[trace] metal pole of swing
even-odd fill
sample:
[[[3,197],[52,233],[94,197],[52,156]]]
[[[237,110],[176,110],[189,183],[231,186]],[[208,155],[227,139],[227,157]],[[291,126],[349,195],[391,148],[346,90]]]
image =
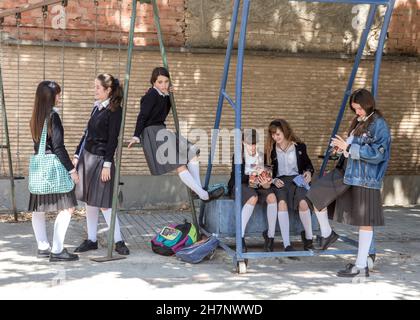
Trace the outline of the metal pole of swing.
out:
[[[169,66],[167,60],[167,55],[163,39],[162,31],[160,22],[160,18],[158,6],[156,0],[151,0],[153,7],[154,19],[157,31],[160,49],[162,59],[164,67],[169,71]],[[177,134],[180,134],[179,122],[174,94],[170,92],[171,107],[173,115],[176,131]],[[199,232],[199,228],[194,201],[192,197],[191,190],[187,189],[190,204],[193,223],[196,228],[197,232]],[[150,0],[145,0],[144,2],[148,3]]]
[[[15,221],[18,221],[17,208],[16,204],[15,187],[14,174],[12,161],[12,157],[10,145],[9,129],[6,108],[4,91],[3,82],[2,71],[2,67],[0,63],[0,100],[2,116],[4,133],[5,137],[5,142],[7,147],[8,167],[9,167],[10,183],[11,188],[10,191],[10,195],[11,203]],[[3,36],[3,33],[0,34]],[[1,24],[4,22],[0,22]],[[1,42],[3,39],[0,40]]]
[[[118,199],[118,190],[120,179],[120,174],[124,134],[125,122],[127,111],[129,87],[129,83],[131,74],[132,56],[134,44],[134,33],[137,14],[137,0],[132,0],[132,12],[128,44],[128,49],[126,69],[124,85],[123,112],[120,131],[118,140],[118,144],[116,157],[115,178],[114,182],[111,222],[110,228],[108,234],[108,250],[107,257],[101,258],[96,258],[91,260],[98,262],[103,262],[121,259],[125,259],[125,257],[120,256],[116,257],[112,257],[112,254],[114,242],[114,236]]]

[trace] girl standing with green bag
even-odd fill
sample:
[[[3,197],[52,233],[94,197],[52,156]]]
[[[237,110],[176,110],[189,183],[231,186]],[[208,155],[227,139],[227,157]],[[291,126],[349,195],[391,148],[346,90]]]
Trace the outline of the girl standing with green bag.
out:
[[[36,93],[34,106],[30,123],[31,132],[34,143],[35,156],[31,159],[29,186],[30,192],[29,211],[32,211],[32,224],[38,246],[38,258],[49,257],[50,262],[59,261],[71,261],[78,260],[78,256],[70,253],[64,248],[64,240],[74,209],[77,204],[74,189],[68,190],[59,186],[55,188],[50,186],[58,180],[59,172],[67,171],[72,181],[78,183],[79,178],[66,150],[64,143],[64,132],[61,120],[54,107],[59,103],[61,89],[59,85],[52,81],[42,81],[38,86]],[[58,212],[54,227],[53,245],[51,249],[47,236],[45,212]],[[36,157],[54,158],[54,154],[59,161],[40,161]],[[42,171],[43,179],[37,179]]]

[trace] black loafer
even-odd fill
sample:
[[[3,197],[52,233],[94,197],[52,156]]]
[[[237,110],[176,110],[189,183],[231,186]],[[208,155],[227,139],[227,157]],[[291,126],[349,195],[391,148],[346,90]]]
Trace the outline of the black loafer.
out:
[[[51,252],[50,249],[44,250],[39,250],[38,248],[37,253],[37,258],[49,258]]]
[[[115,243],[115,250],[118,254],[123,255],[129,255],[130,252],[127,246],[126,246],[124,241],[120,241]]]
[[[90,240],[84,240],[81,245],[78,246],[74,251],[74,252],[79,253],[86,252],[92,250],[97,250],[98,248],[98,241],[94,242]]]
[[[365,269],[360,269],[353,264],[347,264],[344,270],[342,270],[338,271],[337,276],[340,277],[353,278],[357,276],[364,277],[369,277],[369,271],[368,267],[363,268]]]
[[[79,260],[79,259],[78,255],[74,254],[68,252],[67,249],[63,249],[63,250],[61,253],[57,254],[51,253],[50,256],[49,261],[51,262],[70,261],[75,261]]]
[[[209,200],[204,200],[202,201],[206,203],[217,199],[224,195],[225,190],[223,189],[225,188],[221,187],[207,193],[209,194]]]
[[[321,246],[320,250],[326,250],[335,242],[339,239],[339,235],[332,230],[332,231],[329,237],[326,238],[322,237],[321,240]]]
[[[306,239],[306,236],[305,231],[302,231],[301,233],[301,237],[303,245],[305,251],[314,250],[313,241],[313,240]]]
[[[292,246],[291,245],[287,246],[284,250],[286,252],[294,252],[298,251]],[[288,259],[293,260],[298,260],[296,261],[301,260],[298,257],[288,257]]]
[[[268,231],[266,230],[262,233],[264,240],[264,250],[267,252],[273,252],[274,246],[274,238],[269,238],[268,235]]]

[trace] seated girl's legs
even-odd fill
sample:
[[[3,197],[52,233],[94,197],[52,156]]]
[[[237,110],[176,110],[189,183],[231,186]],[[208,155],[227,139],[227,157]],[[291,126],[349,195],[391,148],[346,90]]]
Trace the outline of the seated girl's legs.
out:
[[[321,235],[324,239],[325,238],[329,237],[332,233],[332,229],[330,225],[328,217],[328,213],[327,208],[320,210],[314,207],[314,210],[320,226],[321,231]]]
[[[359,229],[359,239],[358,252],[357,259],[355,264],[357,268],[362,269],[363,269],[368,266],[367,265],[367,260],[373,237],[373,227],[369,226],[361,226]]]
[[[242,217],[242,232],[241,237],[244,238],[245,234],[246,227],[252,215],[256,205],[258,201],[258,196],[255,194],[248,199],[242,209],[241,215]]]
[[[200,167],[199,158],[200,157],[196,156],[190,160],[187,165],[188,170],[195,180],[200,187],[202,187],[200,172]]]
[[[122,237],[121,234],[119,220],[117,215],[115,223],[114,238],[114,242],[116,243],[122,241]],[[110,228],[111,224],[111,220],[112,208],[101,208],[102,213],[104,217],[109,228]]]
[[[65,210],[60,211],[56,218],[54,226],[53,245],[51,251],[54,254],[58,254],[62,252],[64,248],[64,241],[67,230],[71,219],[71,215],[73,214],[74,210],[74,208],[70,208]]]
[[[38,250],[42,250],[42,251],[50,249],[50,245],[47,237],[46,226],[45,212],[33,212],[32,215],[32,224],[34,232],[38,247]]]
[[[311,215],[308,204],[305,200],[301,200],[299,203],[299,215],[305,231],[305,238],[308,240],[312,240],[313,238],[312,224]]]
[[[277,219],[277,199],[274,193],[272,193],[268,195],[266,200],[267,204],[267,212],[268,230],[267,234],[268,238],[274,238],[275,234],[275,230]]]
[[[278,204],[278,216],[279,224],[283,241],[283,244],[285,248],[289,246],[290,246],[290,225],[289,218],[288,209],[286,201],[282,200],[280,200]]]
[[[201,200],[208,200],[209,196],[208,192],[203,189],[201,185],[201,182],[199,183],[196,181],[199,180],[199,172],[197,178],[194,178],[193,174],[189,171],[186,165],[184,165],[178,168],[177,167],[177,172],[182,182],[199,196]],[[196,164],[191,164],[192,167],[196,166]]]

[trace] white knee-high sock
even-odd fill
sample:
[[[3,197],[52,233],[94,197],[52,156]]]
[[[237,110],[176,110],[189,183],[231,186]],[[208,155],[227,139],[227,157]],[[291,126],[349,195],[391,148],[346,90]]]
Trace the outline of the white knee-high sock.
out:
[[[290,245],[290,234],[289,236],[290,230],[289,216],[288,211],[279,211],[278,214],[279,223],[281,232],[281,235],[283,240],[283,244],[285,248]]]
[[[97,241],[97,230],[99,214],[100,208],[87,205],[86,206],[86,218],[87,226],[88,240],[95,242]]]
[[[116,218],[115,225],[114,238],[114,242],[118,242],[122,240],[119,221],[118,216]],[[111,222],[111,218],[112,210],[110,207],[109,209],[102,211],[104,217],[107,223],[109,228],[110,228]]]
[[[305,210],[307,211],[299,211],[299,215],[305,231],[305,236],[307,240],[311,240],[313,239],[312,222],[311,218],[311,214],[310,210]]]
[[[254,210],[255,206],[249,204],[245,204],[242,210],[242,238],[243,238],[245,234],[245,230],[250,218],[251,217]]]
[[[328,214],[327,209],[325,209],[319,212],[315,212],[319,223],[320,225],[321,233],[322,237],[326,238],[327,237],[331,235],[332,231],[330,224],[329,225]]]
[[[267,210],[268,230],[268,237],[270,238],[274,238],[277,219],[277,203],[267,204]]]
[[[48,241],[46,230],[46,226],[45,213],[43,212],[33,212],[32,215],[32,224],[34,232],[38,247],[39,250],[47,250],[51,247]]]
[[[71,213],[67,210],[62,210],[57,216],[54,227],[53,246],[51,252],[55,254],[61,253],[63,251],[64,247],[64,241],[65,237],[71,218]]]
[[[195,180],[194,178],[188,170],[187,170],[180,173],[179,174],[181,181],[197,194],[202,200],[208,200],[209,198],[208,192],[203,189]]]
[[[200,165],[198,161],[191,161],[187,164],[188,170],[195,180],[200,187],[202,187],[201,179],[200,174]]]
[[[358,253],[356,263],[356,267],[360,268],[361,269],[365,268],[367,265],[367,258],[369,254],[369,250],[372,242],[373,236],[373,231],[369,231],[361,230],[359,232],[359,240]]]

